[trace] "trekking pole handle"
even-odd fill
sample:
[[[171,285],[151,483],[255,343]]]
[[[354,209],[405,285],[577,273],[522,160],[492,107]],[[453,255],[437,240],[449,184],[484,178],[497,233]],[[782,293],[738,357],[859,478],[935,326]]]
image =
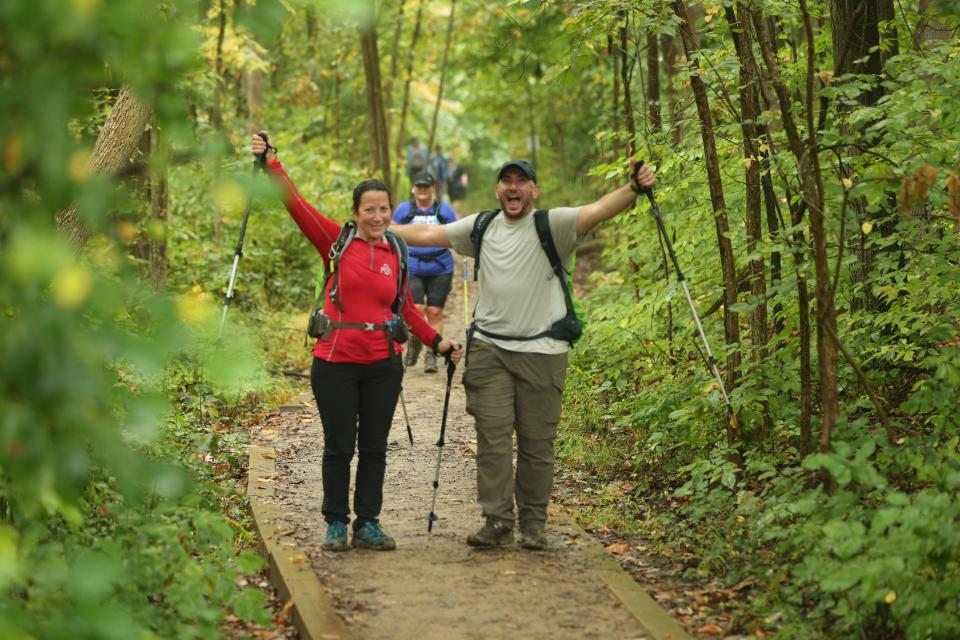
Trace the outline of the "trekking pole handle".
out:
[[[264,131],[259,131],[256,135],[262,138],[266,144],[266,148],[262,154],[255,156],[254,161],[254,171],[260,170],[265,172],[266,168],[266,155],[271,149],[275,152],[279,150],[270,144],[268,134]]]

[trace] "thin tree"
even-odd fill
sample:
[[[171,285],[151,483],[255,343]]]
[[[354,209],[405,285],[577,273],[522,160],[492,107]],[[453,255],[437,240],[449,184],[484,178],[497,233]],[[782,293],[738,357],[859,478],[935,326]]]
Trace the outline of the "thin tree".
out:
[[[440,78],[436,101],[433,113],[432,121],[427,149],[432,150],[434,145],[439,111],[443,96],[444,86],[448,63],[454,25],[454,17],[456,5],[456,0],[452,0],[451,5],[450,14],[448,20],[445,46],[442,60]]]
[[[403,154],[403,146],[406,133],[406,123],[409,104],[409,96],[415,50],[421,29],[423,9],[425,0],[420,0],[416,16],[414,30],[408,52],[407,62],[405,72],[405,78],[400,121],[395,143],[395,154],[397,161],[394,173],[393,184],[399,184],[401,161]]]
[[[753,9],[752,16],[762,55],[777,96],[790,148],[798,165],[803,205],[809,213],[816,278],[815,298],[816,302],[818,368],[820,380],[820,402],[822,415],[821,450],[828,451],[832,431],[839,417],[837,329],[831,274],[827,260],[827,243],[823,209],[824,205],[822,177],[813,111],[814,100],[813,77],[815,65],[813,27],[806,0],[799,0],[807,42],[807,64],[804,103],[806,110],[807,137],[802,139],[794,118],[791,97],[780,75],[778,62],[774,56],[769,27],[759,10]]]
[[[700,121],[700,130],[708,178],[708,183],[717,236],[724,287],[724,332],[726,345],[735,345],[739,344],[739,331],[737,314],[730,309],[737,302],[737,278],[731,241],[728,237],[729,227],[711,112],[706,89],[700,74],[699,51],[688,16],[685,0],[674,0],[674,10],[680,21],[680,33],[686,54],[690,79]],[[736,384],[740,358],[739,354],[735,349],[727,356],[726,373],[728,386],[732,389]],[[727,428],[728,445],[733,446],[737,440],[736,427],[731,420]]]
[[[389,133],[386,126],[380,70],[380,64],[375,23],[361,25],[360,31],[362,54],[366,86],[368,126],[371,168],[374,174],[379,173],[392,192],[389,147]]]

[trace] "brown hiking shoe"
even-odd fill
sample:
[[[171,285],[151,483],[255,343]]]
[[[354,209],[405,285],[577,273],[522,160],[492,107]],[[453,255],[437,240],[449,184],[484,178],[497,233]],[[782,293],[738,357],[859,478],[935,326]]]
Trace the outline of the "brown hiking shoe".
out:
[[[514,540],[513,530],[507,525],[501,522],[488,519],[486,524],[475,533],[468,535],[467,540],[467,544],[474,547],[483,548],[494,548],[506,546],[512,544]]]
[[[407,346],[407,350],[405,356],[405,364],[407,368],[409,368],[415,365],[423,345],[417,338],[411,338]]]
[[[521,547],[530,550],[544,550],[548,547],[548,542],[543,529],[531,528],[527,529],[521,529],[521,534],[519,543]]]
[[[424,360],[425,364],[424,369],[424,373],[438,373],[437,357],[431,352],[426,352],[424,356]]]

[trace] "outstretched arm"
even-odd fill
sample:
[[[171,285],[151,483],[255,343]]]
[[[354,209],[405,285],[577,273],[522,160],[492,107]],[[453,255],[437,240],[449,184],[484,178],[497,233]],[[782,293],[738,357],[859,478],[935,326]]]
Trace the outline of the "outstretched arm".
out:
[[[634,189],[632,182],[603,196],[594,203],[582,206],[578,215],[576,229],[577,235],[581,236],[585,234],[598,224],[617,215],[629,207],[639,194]],[[634,165],[636,181],[640,188],[645,189],[654,187],[655,179],[652,169],[646,165],[642,165],[638,168]]]
[[[391,225],[390,230],[397,234],[410,246],[417,246],[440,247],[451,248],[452,245],[448,237],[444,226],[424,223],[417,223],[415,224],[401,224]]]
[[[268,172],[281,187],[286,208],[302,231],[325,259],[340,230],[340,225],[321,214],[300,195],[292,181],[283,168],[275,153],[258,134],[254,134],[251,141],[251,152],[256,156],[266,152],[267,166]]]

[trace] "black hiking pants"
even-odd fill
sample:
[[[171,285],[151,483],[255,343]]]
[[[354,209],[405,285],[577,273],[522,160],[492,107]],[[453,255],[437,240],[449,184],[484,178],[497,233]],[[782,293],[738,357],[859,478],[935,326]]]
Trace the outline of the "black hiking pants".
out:
[[[311,384],[318,406],[324,434],[324,448],[322,466],[323,501],[322,512],[326,522],[342,521],[349,524],[349,504],[350,466],[355,450],[359,452],[354,496],[355,530],[368,521],[376,522],[382,507],[387,441],[402,382],[403,368],[399,358],[390,358],[370,364],[334,363],[314,357],[311,374]]]

